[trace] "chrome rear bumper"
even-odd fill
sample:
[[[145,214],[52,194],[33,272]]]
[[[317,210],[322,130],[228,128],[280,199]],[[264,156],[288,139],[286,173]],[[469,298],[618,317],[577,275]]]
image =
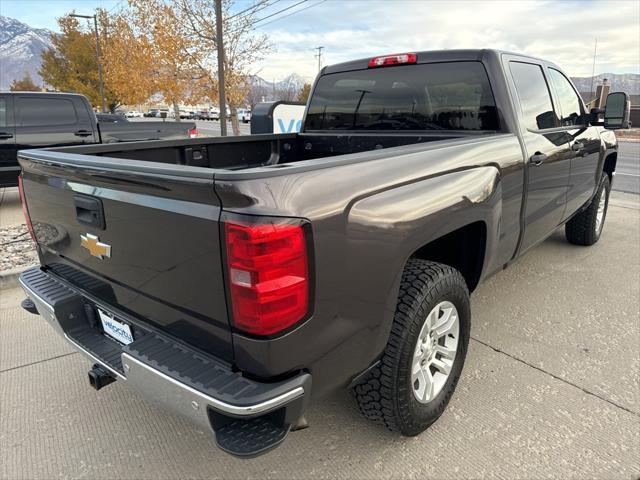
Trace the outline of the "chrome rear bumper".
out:
[[[228,364],[174,341],[162,333],[149,330],[129,345],[123,346],[109,338],[96,327],[92,327],[85,316],[87,305],[95,309],[95,303],[61,279],[38,268],[23,272],[19,281],[26,294],[35,304],[40,315],[77,350],[150,401],[161,405],[188,418],[201,427],[212,428],[214,432],[223,427],[228,433],[230,424],[268,417],[277,418],[282,424],[279,428],[286,430],[279,442],[283,440],[291,425],[301,417],[309,399],[312,377],[304,373],[283,381],[264,383],[243,377],[241,373],[233,371]],[[223,446],[219,446],[232,453],[243,455]],[[102,310],[110,311],[108,306],[99,305]]]

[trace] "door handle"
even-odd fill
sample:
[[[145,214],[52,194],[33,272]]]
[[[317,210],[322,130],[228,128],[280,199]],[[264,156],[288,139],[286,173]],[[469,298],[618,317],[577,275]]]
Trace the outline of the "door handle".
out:
[[[85,130],[79,130],[75,132],[74,131],[74,135],[80,137],[85,137],[90,136],[94,133],[93,132]]]
[[[531,156],[529,160],[531,164],[538,166],[542,164],[547,158],[546,154],[540,152],[536,152],[535,154]]]
[[[576,142],[573,143],[571,147],[571,150],[575,152],[579,152],[584,149],[584,144],[581,142],[576,141]]]
[[[75,194],[73,199],[76,212],[76,218],[79,223],[97,228],[103,230],[105,229],[105,220],[102,202],[99,198],[81,194]]]
[[[8,139],[13,138],[14,135],[9,133],[1,132],[0,133],[0,139]]]

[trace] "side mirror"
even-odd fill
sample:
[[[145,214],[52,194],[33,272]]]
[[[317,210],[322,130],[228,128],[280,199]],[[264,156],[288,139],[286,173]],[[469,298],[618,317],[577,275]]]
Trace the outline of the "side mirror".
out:
[[[607,129],[625,129],[630,127],[630,98],[628,94],[624,92],[616,92],[608,94],[604,116],[604,127]]]

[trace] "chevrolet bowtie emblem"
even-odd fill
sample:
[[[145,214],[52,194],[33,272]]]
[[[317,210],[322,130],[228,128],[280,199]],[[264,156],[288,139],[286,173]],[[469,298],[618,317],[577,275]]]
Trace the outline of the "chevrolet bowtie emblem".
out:
[[[88,233],[85,235],[81,235],[81,246],[89,251],[91,255],[100,259],[106,258],[110,258],[111,254],[111,246],[107,244],[99,242],[99,237]]]

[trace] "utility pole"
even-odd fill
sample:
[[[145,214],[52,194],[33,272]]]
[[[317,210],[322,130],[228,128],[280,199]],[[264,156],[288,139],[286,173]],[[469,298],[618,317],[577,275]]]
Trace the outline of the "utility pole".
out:
[[[99,90],[101,101],[102,112],[106,112],[106,103],[104,94],[103,75],[102,73],[101,56],[99,37],[97,21],[97,17],[95,14],[91,16],[74,14],[70,14],[69,16],[79,18],[89,19],[93,18],[94,22],[95,35],[96,39],[96,52],[98,68]]]
[[[318,51],[318,53],[314,55],[314,56],[318,58],[318,71],[320,71],[322,63],[322,50],[326,47],[322,46],[318,46],[313,49]]]
[[[221,0],[215,0],[216,20],[216,32],[218,64],[219,99],[220,119],[221,136],[227,136],[226,113],[225,86],[224,75],[224,51],[223,36],[222,13],[222,9]]]
[[[595,42],[593,60],[592,74],[590,90],[590,96],[593,95],[589,102],[590,103],[595,101],[595,94],[593,91],[594,80],[595,72],[596,56],[597,48],[597,39],[596,37]]]

